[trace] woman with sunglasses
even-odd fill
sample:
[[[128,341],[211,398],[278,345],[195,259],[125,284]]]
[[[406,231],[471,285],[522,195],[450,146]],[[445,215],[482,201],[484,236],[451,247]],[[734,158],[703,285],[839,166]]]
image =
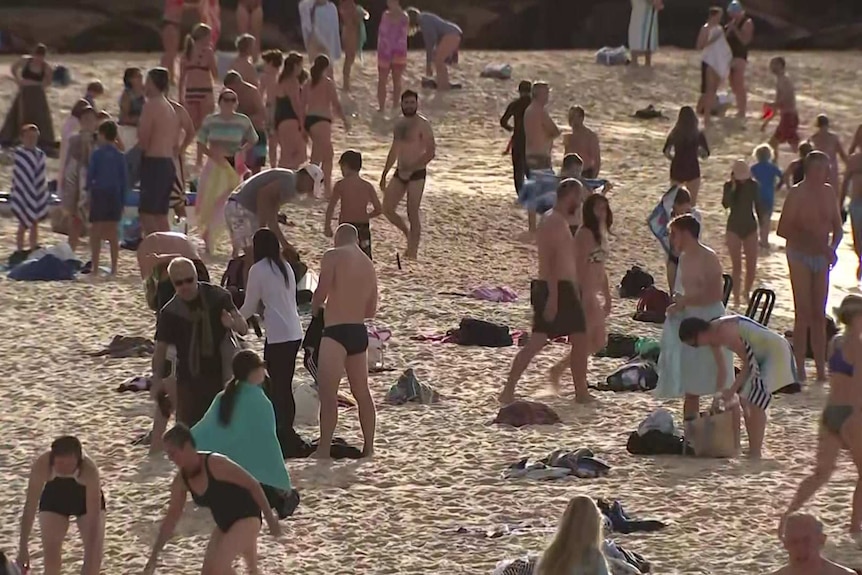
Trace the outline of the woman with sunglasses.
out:
[[[198,195],[197,217],[208,254],[212,253],[211,240],[211,232],[217,230],[223,219],[219,214],[230,193],[241,181],[235,170],[235,159],[238,155],[242,156],[258,142],[258,135],[250,118],[237,112],[238,100],[237,94],[233,90],[225,89],[220,94],[218,100],[218,111],[205,119],[197,135],[198,142],[207,160],[201,173]]]

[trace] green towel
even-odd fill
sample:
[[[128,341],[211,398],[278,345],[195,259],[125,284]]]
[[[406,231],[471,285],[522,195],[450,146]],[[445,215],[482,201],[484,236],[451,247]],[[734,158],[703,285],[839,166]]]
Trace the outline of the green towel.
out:
[[[361,6],[357,4],[357,10],[359,14],[360,20],[360,24],[359,43],[358,50],[360,57],[360,61],[362,58],[362,53],[367,41],[367,31],[365,22],[368,16],[368,14],[365,9]]]
[[[288,491],[292,488],[289,474],[285,466],[279,442],[276,433],[275,413],[271,403],[260,386],[240,383],[235,400],[236,401],[229,426],[223,426],[219,419],[219,408],[224,392],[220,392],[215,398],[204,416],[192,429],[192,433],[199,450],[216,452],[225,455],[243,468],[261,484]]]

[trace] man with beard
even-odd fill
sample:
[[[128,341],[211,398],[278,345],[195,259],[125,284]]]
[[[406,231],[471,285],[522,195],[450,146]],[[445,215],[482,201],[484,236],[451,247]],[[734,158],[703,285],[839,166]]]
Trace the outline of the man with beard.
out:
[[[508,105],[500,121],[501,127],[512,133],[510,146],[516,195],[520,190],[521,186],[528,175],[526,164],[526,137],[524,127],[524,114],[531,101],[532,82],[528,81],[521,81],[518,88],[519,97]],[[514,125],[508,123],[513,119]]]
[[[436,145],[432,127],[428,119],[418,113],[418,93],[407,89],[401,96],[401,105],[403,117],[395,126],[393,139],[380,181],[380,189],[384,193],[383,212],[389,221],[405,234],[407,241],[407,249],[403,255],[408,259],[417,259],[421,236],[420,207],[427,175],[427,166],[436,156]],[[409,223],[409,228],[396,210],[405,194],[407,195],[407,212]],[[387,182],[388,174],[397,160],[395,177]]]
[[[538,279],[531,282],[531,302],[533,309],[532,332],[527,344],[521,348],[514,358],[506,384],[500,396],[500,402],[505,405],[513,402],[515,398],[515,388],[520,377],[533,359],[551,339],[567,335],[571,346],[571,369],[576,395],[576,401],[580,403],[591,401],[586,382],[587,360],[586,329],[584,312],[579,295],[577,272],[572,252],[573,239],[568,220],[577,210],[584,193],[584,185],[576,179],[564,179],[559,185],[554,209],[542,218],[536,233],[539,260]]]

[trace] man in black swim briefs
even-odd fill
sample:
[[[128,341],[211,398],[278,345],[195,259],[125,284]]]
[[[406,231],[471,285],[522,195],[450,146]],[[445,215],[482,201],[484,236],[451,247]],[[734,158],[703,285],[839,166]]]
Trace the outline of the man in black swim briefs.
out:
[[[408,259],[417,259],[421,237],[421,224],[419,211],[427,177],[427,166],[436,154],[436,145],[432,128],[428,119],[418,113],[418,93],[408,90],[401,95],[401,104],[403,117],[395,126],[393,139],[380,182],[380,189],[384,192],[383,212],[387,219],[403,233],[407,240],[407,248],[403,256]],[[407,198],[408,227],[396,210],[405,193]],[[396,176],[387,182],[388,174],[397,160]]]
[[[357,402],[360,423],[364,439],[363,456],[372,456],[376,423],[376,410],[368,385],[367,347],[368,338],[365,320],[375,316],[378,298],[377,278],[373,263],[359,247],[357,229],[351,224],[341,224],[336,231],[334,241],[335,247],[326,252],[321,261],[319,283],[312,300],[312,316],[316,316],[325,303],[323,328],[317,374],[318,390],[320,405],[320,438],[315,458],[324,459],[330,458],[330,448],[338,417],[337,393],[342,376],[346,372],[352,394]]]
[[[572,256],[572,235],[569,228],[568,218],[576,212],[580,205],[580,199],[585,192],[583,184],[575,179],[563,179],[558,187],[555,206],[540,222],[536,235],[539,259],[539,278],[531,283],[531,302],[533,309],[532,333],[527,344],[519,350],[513,361],[507,381],[500,397],[500,403],[508,404],[515,400],[515,388],[520,377],[532,360],[551,339],[568,336],[572,351],[571,367],[577,402],[587,402],[591,400],[586,383],[587,359],[585,335],[586,325],[577,278],[575,260]]]

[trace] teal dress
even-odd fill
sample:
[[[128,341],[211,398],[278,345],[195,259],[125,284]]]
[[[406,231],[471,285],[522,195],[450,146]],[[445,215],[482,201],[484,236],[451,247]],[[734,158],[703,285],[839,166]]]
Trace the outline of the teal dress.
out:
[[[290,477],[285,465],[280,446],[276,433],[275,414],[273,406],[260,386],[240,383],[236,394],[234,407],[230,423],[225,427],[219,419],[219,408],[225,392],[219,392],[204,416],[191,430],[198,450],[219,453],[234,461],[263,485],[272,487],[288,492],[292,489]]]

